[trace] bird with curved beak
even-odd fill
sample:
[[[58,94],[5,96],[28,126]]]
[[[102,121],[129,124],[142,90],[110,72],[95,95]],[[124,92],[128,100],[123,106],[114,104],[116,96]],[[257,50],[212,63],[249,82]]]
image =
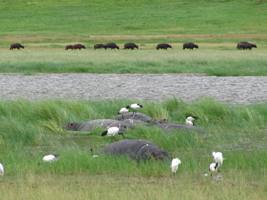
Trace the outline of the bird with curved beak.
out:
[[[143,105],[136,103],[132,104],[126,106],[127,109],[131,109],[133,112],[133,118],[134,118],[136,111],[144,107],[143,106]]]

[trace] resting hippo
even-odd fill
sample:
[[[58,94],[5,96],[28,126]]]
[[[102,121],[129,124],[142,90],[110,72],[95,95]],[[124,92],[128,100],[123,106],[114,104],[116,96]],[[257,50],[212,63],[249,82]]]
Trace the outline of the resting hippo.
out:
[[[141,121],[148,123],[153,122],[153,119],[149,116],[146,115],[142,113],[137,112],[137,113],[130,112],[128,113],[121,114],[116,117],[116,119],[121,121],[127,119],[133,119]]]
[[[129,128],[131,128],[135,126],[136,125],[143,124],[143,122],[138,120],[133,119],[129,119],[122,121],[115,120],[109,119],[95,119],[97,120],[92,120],[84,122],[79,123],[75,122],[68,123],[65,127],[67,130],[78,131],[91,131],[97,128],[101,128],[106,129],[109,127],[115,126],[119,127],[120,125],[120,130],[121,128],[122,132]]]
[[[159,160],[169,159],[169,156],[167,152],[161,149],[154,144],[148,141],[144,140],[140,140],[132,139],[133,140],[125,139],[127,140],[123,140],[106,145],[103,150],[105,154],[114,155],[125,155],[132,159],[139,161],[142,160],[148,160],[152,158]]]

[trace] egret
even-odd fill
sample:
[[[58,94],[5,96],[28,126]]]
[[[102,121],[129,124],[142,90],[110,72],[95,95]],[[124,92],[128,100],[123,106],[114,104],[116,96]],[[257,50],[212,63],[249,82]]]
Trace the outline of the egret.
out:
[[[181,164],[181,160],[178,158],[174,158],[173,160],[172,158],[171,167],[170,165],[172,173],[176,174],[177,171],[180,164]]]
[[[0,175],[3,176],[4,174],[4,167],[2,163],[0,163]]]
[[[111,127],[106,130],[107,131],[102,132],[101,136],[106,136],[104,135],[111,136],[115,136],[119,134],[120,127],[113,126],[115,127]]]
[[[213,155],[214,162],[218,163],[219,167],[223,164],[223,160],[224,160],[222,152],[212,152],[212,157]]]
[[[53,162],[57,160],[58,160],[58,155],[54,154],[49,154],[47,155],[46,155],[42,158],[43,162]]]

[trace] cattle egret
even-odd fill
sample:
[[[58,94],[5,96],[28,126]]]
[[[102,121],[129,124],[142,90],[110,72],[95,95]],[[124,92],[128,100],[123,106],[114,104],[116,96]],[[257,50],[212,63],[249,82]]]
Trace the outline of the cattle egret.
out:
[[[190,126],[194,126],[194,122],[195,118],[191,116],[188,116],[185,121],[186,125]]]
[[[171,163],[171,167],[170,165],[172,173],[176,174],[175,173],[177,172],[178,168],[181,163],[181,160],[177,158],[174,158]]]
[[[214,162],[218,163],[218,164],[220,167],[223,163],[223,159],[224,161],[222,152],[212,152],[212,157],[213,155]]]
[[[3,176],[4,174],[4,167],[2,163],[0,163],[0,175]]]
[[[110,136],[114,136],[119,134],[119,132],[120,128],[118,127],[111,127],[106,130],[107,131],[102,132],[101,136],[106,136],[104,135]]]
[[[57,160],[58,160],[58,155],[54,154],[48,154],[50,155],[46,155],[42,158],[43,162],[53,162]]]

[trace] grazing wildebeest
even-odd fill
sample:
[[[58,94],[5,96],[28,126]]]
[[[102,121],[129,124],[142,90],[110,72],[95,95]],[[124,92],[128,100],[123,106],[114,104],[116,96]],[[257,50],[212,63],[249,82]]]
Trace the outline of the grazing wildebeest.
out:
[[[247,49],[251,50],[253,48],[257,48],[256,44],[251,43],[247,42],[239,42],[237,45],[237,49],[247,50]]]
[[[183,45],[183,49],[188,49],[193,50],[195,48],[199,48],[199,46],[191,42],[187,42],[189,43],[184,43]]]
[[[114,43],[108,43],[104,45],[104,48],[107,49],[119,49],[119,47]]]
[[[10,50],[16,49],[20,50],[18,49],[22,48],[24,49],[24,46],[19,43],[15,43],[10,45]]]
[[[124,49],[131,49],[132,50],[140,48],[137,46],[139,45],[137,45],[134,43],[128,43],[124,44]]]
[[[73,50],[73,45],[66,45],[65,47],[65,51],[66,50],[70,49]]]
[[[156,47],[157,50],[162,49],[168,50],[166,49],[171,48],[172,48],[172,46],[168,44],[164,43],[160,44],[159,43]]]
[[[77,49],[81,50],[82,49],[86,49],[86,47],[84,45],[80,44],[74,44],[73,47],[73,49]]]
[[[103,44],[95,44],[94,47],[94,49],[101,49],[105,48],[105,45]]]

